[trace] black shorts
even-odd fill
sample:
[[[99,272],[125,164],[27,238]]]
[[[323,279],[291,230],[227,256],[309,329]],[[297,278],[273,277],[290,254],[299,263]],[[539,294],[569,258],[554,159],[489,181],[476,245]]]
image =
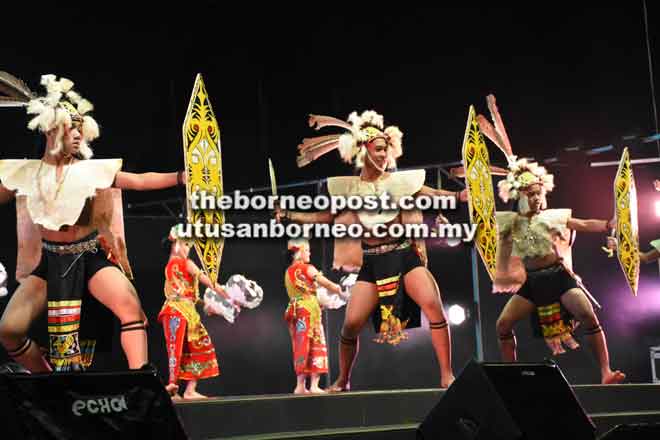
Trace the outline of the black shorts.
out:
[[[550,267],[535,271],[527,271],[527,279],[516,294],[534,303],[537,307],[549,305],[560,301],[560,297],[570,289],[579,288],[577,282],[566,270],[560,263]]]
[[[62,276],[74,261],[78,254],[58,254],[42,248],[42,255],[39,263],[36,268],[32,271],[31,275],[35,275],[50,284],[51,281],[57,285]],[[82,278],[86,287],[88,282],[97,272],[106,267],[119,267],[109,260],[104,251],[100,248],[95,252],[85,252],[83,256],[75,262],[74,266],[79,265],[84,269]],[[49,244],[74,244],[80,242],[89,240],[93,235],[88,236],[75,242],[67,243],[63,243],[44,241]]]
[[[411,245],[404,249],[391,251],[386,253],[372,255],[368,254],[364,254],[363,261],[357,280],[369,282],[374,284],[380,279],[393,275],[399,274],[403,276],[415,268],[424,266],[420,257]]]
[[[406,292],[403,277],[417,267],[424,267],[421,259],[412,244],[401,243],[402,248],[378,254],[363,254],[363,262],[357,280],[375,284],[379,297],[379,304],[372,314],[372,322],[376,333],[382,330],[381,324],[383,319],[383,308],[389,308],[392,315],[401,321],[408,329],[421,326],[421,312],[419,307]]]
[[[40,262],[31,274],[44,280],[47,284],[47,301],[83,300],[80,317],[80,339],[96,340],[96,351],[109,352],[112,348],[112,333],[114,322],[114,314],[89,293],[88,288],[89,281],[97,272],[106,267],[119,267],[108,259],[105,252],[97,242],[96,250],[79,253],[61,254],[42,248],[42,254]],[[75,242],[60,242],[42,241],[47,245],[72,245],[93,240],[98,236],[96,231]]]

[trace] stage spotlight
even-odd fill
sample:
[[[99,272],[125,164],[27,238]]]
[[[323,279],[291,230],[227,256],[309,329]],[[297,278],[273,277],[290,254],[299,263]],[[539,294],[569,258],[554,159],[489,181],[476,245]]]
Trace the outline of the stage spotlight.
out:
[[[455,247],[459,245],[462,241],[462,239],[460,238],[447,238],[446,240],[446,244],[450,247]]]
[[[448,308],[448,317],[450,324],[455,325],[460,325],[465,321],[466,317],[466,312],[464,308],[458,304],[454,304]]]

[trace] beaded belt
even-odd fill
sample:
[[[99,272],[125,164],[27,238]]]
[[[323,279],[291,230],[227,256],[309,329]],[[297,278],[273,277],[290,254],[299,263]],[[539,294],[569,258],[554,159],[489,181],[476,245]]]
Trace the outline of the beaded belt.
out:
[[[545,275],[551,273],[558,272],[564,269],[564,266],[560,263],[562,262],[557,262],[549,266],[533,270],[527,269],[526,270],[527,274],[536,276],[537,275]]]
[[[393,251],[405,249],[411,246],[411,240],[408,239],[401,242],[388,243],[374,246],[372,247],[363,248],[363,253],[367,255],[375,255],[387,253]]]
[[[96,237],[95,238],[81,242],[77,243],[66,244],[62,244],[42,243],[43,249],[59,254],[77,254],[82,253],[88,251],[92,252],[96,252],[98,248],[98,243]]]

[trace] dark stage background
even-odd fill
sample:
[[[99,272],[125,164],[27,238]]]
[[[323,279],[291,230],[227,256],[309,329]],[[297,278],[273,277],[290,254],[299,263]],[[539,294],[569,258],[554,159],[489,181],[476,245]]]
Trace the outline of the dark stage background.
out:
[[[633,158],[658,156],[657,144],[621,139],[625,136],[647,136],[655,131],[641,1],[610,9],[554,5],[552,9],[533,12],[525,8],[424,9],[359,7],[336,11],[248,6],[230,11],[212,2],[196,2],[196,10],[170,7],[154,11],[79,10],[60,7],[48,21],[41,11],[25,11],[33,20],[29,29],[17,23],[0,29],[1,68],[22,77],[36,90],[40,74],[53,73],[74,79],[78,91],[94,103],[103,134],[93,146],[98,158],[123,157],[126,172],[170,171],[182,168],[180,130],[196,72],[203,73],[220,126],[226,191],[267,186],[267,157],[272,157],[281,184],[352,173],[333,153],[301,170],[295,166],[296,144],[311,133],[306,121],[307,113],[328,114],[344,118],[353,110],[373,109],[385,115],[386,123],[400,126],[405,136],[401,168],[458,160],[469,104],[486,113],[485,96],[494,92],[516,153],[523,156],[560,159],[549,168],[556,175],[557,189],[549,196],[550,207],[571,207],[576,218],[610,218],[612,210],[612,180],[616,167],[589,168],[590,160],[617,160],[623,146],[630,145]],[[284,240],[231,240],[225,245],[220,281],[240,272],[262,284],[266,299],[257,310],[244,310],[234,326],[218,318],[204,320],[216,344],[222,376],[200,383],[201,392],[216,395],[290,392],[294,385],[290,343],[283,317],[287,299],[283,284]],[[574,266],[604,307],[599,314],[608,335],[613,367],[623,369],[633,383],[650,381],[649,346],[660,345],[660,283],[656,264],[643,266],[638,298],[631,297],[617,263],[601,252],[602,234],[579,234],[574,250]],[[160,243],[173,223],[159,207],[132,209],[127,204],[182,196],[178,189],[155,192],[124,192],[127,241],[139,292],[151,324],[149,332],[151,359],[165,372],[165,356],[162,329],[155,319],[162,302],[163,271],[168,254]],[[426,330],[412,330],[410,340],[396,348],[371,343],[373,333],[365,329],[353,383],[356,390],[438,386],[438,369]],[[470,246],[451,248],[430,242],[431,269],[438,280],[445,304],[471,305]],[[41,139],[25,129],[27,118],[21,109],[2,109],[0,158],[38,157]],[[634,167],[639,193],[640,235],[644,250],[660,230],[653,203],[660,198],[650,184],[660,173],[660,167],[654,164]],[[483,331],[486,360],[499,360],[494,324],[506,298],[492,295],[485,271],[480,267]],[[593,383],[599,379],[596,364],[586,347],[557,359],[571,383]],[[13,276],[16,251],[14,202],[0,207],[1,244],[0,258]],[[454,366],[458,372],[476,352],[472,320],[452,329]],[[520,360],[540,361],[549,355],[542,341],[531,339],[528,322],[518,326]],[[344,310],[326,312],[333,378],[337,373],[337,341]],[[313,242],[312,249],[316,266],[329,264],[332,243]],[[117,342],[114,354],[98,359],[101,368],[124,367],[123,355]],[[565,147],[595,147],[614,144],[613,152],[588,157],[581,151],[564,151]],[[453,222],[466,219],[465,206],[446,214]],[[650,29],[651,48],[658,48],[658,31],[652,19]],[[491,159],[501,166],[504,158],[492,147]],[[35,336],[43,340],[44,322],[35,327]],[[649,17],[658,16],[658,5],[649,4]],[[445,180],[443,186],[454,191],[459,185]],[[267,213],[254,213],[249,219],[266,218]],[[1,298],[0,311],[8,300]]]

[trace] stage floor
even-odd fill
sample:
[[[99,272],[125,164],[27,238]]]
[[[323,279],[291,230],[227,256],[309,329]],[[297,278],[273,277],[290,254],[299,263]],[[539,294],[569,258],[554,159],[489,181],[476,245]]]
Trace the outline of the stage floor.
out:
[[[415,429],[440,399],[445,391],[438,389],[415,389],[413,390],[363,391],[321,395],[266,395],[211,398],[207,400],[176,402],[175,407],[191,439],[299,439],[415,439]],[[579,401],[596,426],[598,436],[617,425],[627,423],[660,423],[660,384],[626,384],[621,385],[578,385],[572,387]]]

